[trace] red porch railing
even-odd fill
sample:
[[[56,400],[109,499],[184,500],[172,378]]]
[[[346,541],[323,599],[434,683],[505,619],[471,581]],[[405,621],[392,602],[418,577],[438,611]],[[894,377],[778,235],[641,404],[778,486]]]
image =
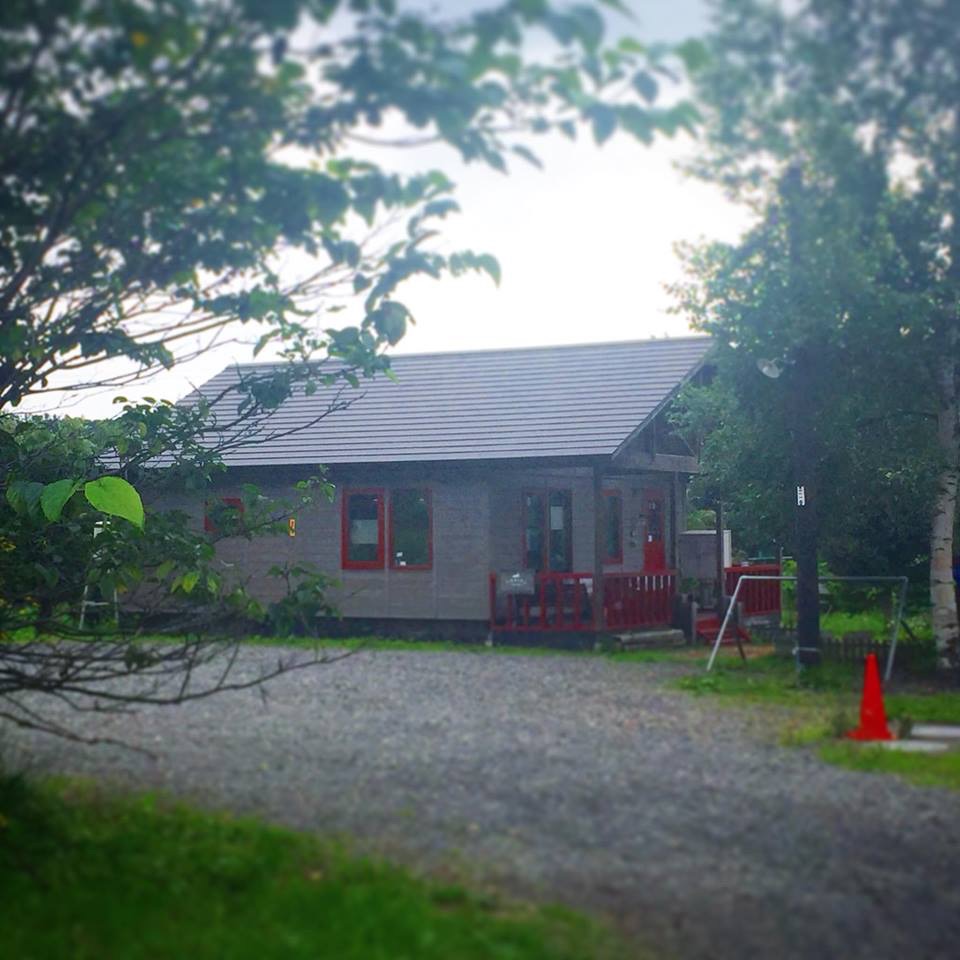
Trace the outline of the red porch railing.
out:
[[[498,609],[497,574],[490,574],[490,592],[491,630],[527,631],[568,630],[593,630],[593,575],[588,573],[543,572],[536,575],[535,588],[533,594],[516,594],[508,593],[500,595]]]
[[[742,603],[745,616],[759,616],[777,614],[781,611],[781,581],[754,581],[748,580],[742,585],[738,598],[738,603]],[[758,564],[746,566],[734,566],[725,568],[725,592],[727,596],[732,596],[740,577],[745,575],[766,576],[779,576],[781,571],[778,564]]]
[[[672,621],[672,598],[676,588],[676,574],[672,570],[653,573],[617,573],[605,574],[603,578],[605,617],[607,627],[613,629],[664,626]]]
[[[578,631],[595,629],[594,578],[592,573],[543,572],[536,575],[533,594],[498,594],[496,574],[490,574],[490,628],[496,631]],[[635,573],[607,574],[602,578],[606,625],[611,629],[626,629],[667,625],[671,619],[672,596],[676,586],[676,574],[670,570],[651,574]]]

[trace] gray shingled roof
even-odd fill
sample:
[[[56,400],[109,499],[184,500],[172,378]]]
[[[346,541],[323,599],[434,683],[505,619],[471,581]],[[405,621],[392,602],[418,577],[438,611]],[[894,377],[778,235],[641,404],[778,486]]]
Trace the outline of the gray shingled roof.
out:
[[[682,382],[699,367],[712,342],[706,337],[679,338],[584,345],[396,356],[391,360],[397,383],[381,375],[346,393],[357,398],[346,410],[338,410],[316,424],[279,438],[230,451],[224,458],[229,465],[247,465],[427,461],[537,457],[609,455],[657,411]],[[311,397],[299,393],[287,400],[262,428],[263,434],[284,431],[312,421],[334,394],[322,388]],[[242,374],[264,369],[265,364],[230,366],[198,389],[201,394],[212,397]]]

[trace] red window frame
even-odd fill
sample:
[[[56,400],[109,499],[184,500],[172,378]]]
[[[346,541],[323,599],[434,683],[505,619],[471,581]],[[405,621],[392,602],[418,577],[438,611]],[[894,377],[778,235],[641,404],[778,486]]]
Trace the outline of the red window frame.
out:
[[[241,522],[244,514],[244,507],[242,498],[233,496],[219,498],[219,503],[238,510]],[[214,523],[212,518],[209,513],[210,500],[206,500],[204,504],[204,522],[203,524],[204,532],[216,534],[220,532]]]
[[[602,491],[604,513],[601,519],[600,534],[603,538],[604,548],[604,555],[601,561],[605,564],[623,564],[623,544],[624,540],[623,531],[623,495],[620,489],[606,489]],[[608,499],[619,499],[619,534],[618,539],[619,553],[615,555],[606,554],[607,546]]]
[[[566,570],[557,572],[569,572],[573,570],[573,488],[551,487],[524,487],[521,492],[522,515],[521,520],[521,566],[525,568],[527,557],[526,534],[528,527],[528,517],[527,500],[528,496],[541,496],[543,503],[541,518],[544,534],[541,550],[541,572],[550,572],[550,533],[549,520],[550,496],[555,493],[566,495],[569,506],[569,512],[564,532],[566,540],[565,559]]]
[[[389,540],[389,565],[391,570],[406,571],[419,571],[432,569],[433,563],[433,523],[432,492],[431,488],[415,486],[405,486],[391,489],[390,493]],[[428,518],[427,539],[428,559],[426,563],[420,564],[396,564],[394,545],[394,522],[393,499],[397,492],[410,490],[422,492],[426,503]]]
[[[360,570],[383,569],[385,557],[384,510],[385,497],[383,488],[345,488],[342,493],[341,504],[341,569]],[[349,521],[349,511],[348,507],[350,498],[358,495],[377,496],[377,514],[378,530],[377,553],[376,559],[368,561],[350,560],[349,555],[350,538]]]

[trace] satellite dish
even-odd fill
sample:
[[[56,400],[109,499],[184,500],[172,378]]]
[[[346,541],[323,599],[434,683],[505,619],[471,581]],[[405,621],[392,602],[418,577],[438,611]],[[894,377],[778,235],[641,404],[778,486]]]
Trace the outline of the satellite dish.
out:
[[[774,360],[764,359],[757,359],[757,366],[761,373],[765,376],[772,379],[776,379],[782,374],[782,368],[778,362]]]

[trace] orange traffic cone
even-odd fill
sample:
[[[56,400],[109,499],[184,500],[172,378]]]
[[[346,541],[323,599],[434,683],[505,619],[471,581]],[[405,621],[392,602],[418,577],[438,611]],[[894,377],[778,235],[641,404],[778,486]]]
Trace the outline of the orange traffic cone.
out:
[[[887,725],[880,680],[877,656],[872,653],[866,657],[864,684],[860,714],[860,724],[858,728],[847,733],[848,738],[859,740],[890,740],[894,739]]]

